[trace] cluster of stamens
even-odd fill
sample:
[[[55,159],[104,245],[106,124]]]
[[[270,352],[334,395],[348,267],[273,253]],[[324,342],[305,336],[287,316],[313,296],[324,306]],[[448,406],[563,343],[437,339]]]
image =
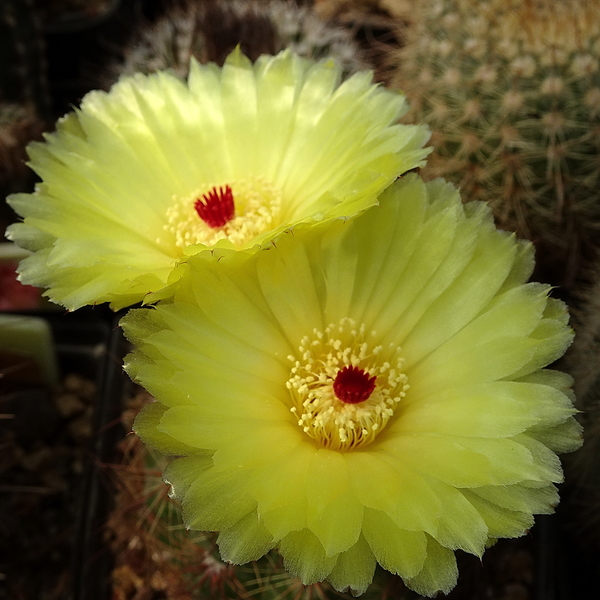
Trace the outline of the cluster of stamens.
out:
[[[381,345],[372,345],[367,338],[376,339],[376,331],[366,335],[364,325],[357,327],[353,319],[343,318],[338,325],[331,324],[323,330],[313,329],[313,335],[302,338],[297,355],[287,357],[294,363],[286,386],[290,390],[294,404],[290,410],[298,417],[298,424],[305,433],[327,448],[335,450],[348,450],[370,443],[387,424],[400,400],[404,397],[408,388],[407,377],[401,372],[404,360],[399,354],[400,348],[392,343],[385,348]]]
[[[223,185],[207,185],[184,197],[174,196],[171,204],[167,210],[164,230],[172,235],[176,246],[181,248],[200,243],[210,247],[223,239],[229,240],[235,247],[242,247],[258,236],[278,226],[281,206],[281,196],[276,188],[261,178],[250,177],[242,180],[235,180]]]

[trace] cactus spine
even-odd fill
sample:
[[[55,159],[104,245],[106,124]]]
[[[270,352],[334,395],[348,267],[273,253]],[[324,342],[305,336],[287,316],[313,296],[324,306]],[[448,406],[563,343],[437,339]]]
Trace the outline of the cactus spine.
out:
[[[282,0],[207,0],[199,3],[189,0],[182,5],[173,5],[153,24],[141,24],[134,32],[130,41],[123,50],[120,62],[112,65],[104,83],[105,88],[113,83],[120,75],[138,72],[147,73],[164,69],[171,69],[181,77],[186,77],[191,56],[203,63],[214,62],[221,64],[237,44],[253,61],[261,54],[274,54],[287,47],[301,55],[318,59],[331,56],[337,59],[348,74],[368,68],[357,45],[348,31],[324,21],[309,6],[301,6]]]
[[[411,120],[428,122],[433,132],[432,141],[435,151],[422,175],[427,178],[444,176],[461,186],[465,199],[489,201],[500,225],[538,242],[538,261],[551,270],[546,276],[553,284],[573,285],[582,264],[600,240],[600,0],[574,0],[564,3],[547,0],[428,0],[415,6],[415,15],[405,48],[395,57],[398,65],[394,84],[405,91],[412,105]]]

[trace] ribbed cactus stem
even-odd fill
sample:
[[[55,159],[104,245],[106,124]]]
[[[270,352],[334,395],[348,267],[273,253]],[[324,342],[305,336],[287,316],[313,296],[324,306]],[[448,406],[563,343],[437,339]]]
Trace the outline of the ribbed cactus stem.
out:
[[[600,243],[600,0],[573,0],[567,3],[544,0],[426,0],[415,5],[414,22],[408,34],[406,47],[397,56],[397,74],[393,84],[406,92],[412,106],[408,119],[430,123],[435,151],[422,175],[427,178],[443,176],[459,184],[466,200],[478,199],[490,202],[500,225],[532,239],[538,245],[538,261],[549,269],[548,278],[554,284],[573,285],[592,248]]]

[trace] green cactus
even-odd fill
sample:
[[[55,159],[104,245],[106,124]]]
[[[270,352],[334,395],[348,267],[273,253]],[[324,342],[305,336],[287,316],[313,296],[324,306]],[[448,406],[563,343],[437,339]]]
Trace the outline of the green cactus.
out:
[[[600,0],[572,0],[565,2],[550,0],[427,0],[414,5],[413,23],[408,32],[406,45],[394,58],[397,66],[394,85],[405,91],[412,105],[410,121],[426,122],[432,127],[434,152],[422,174],[426,178],[444,176],[460,186],[465,199],[489,201],[501,226],[537,242],[540,276],[555,284],[571,287],[600,239]]]
[[[182,77],[186,77],[191,55],[202,63],[213,62],[221,64],[233,48],[239,44],[243,52],[253,60],[262,54],[274,54],[287,47],[302,55],[317,58],[333,56],[340,62],[347,74],[368,68],[357,45],[348,31],[325,22],[310,8],[281,0],[208,0],[201,2],[189,0],[183,6],[173,5],[153,24],[143,23],[136,29],[129,43],[123,48],[121,60],[111,66],[102,83],[103,87],[109,87],[120,75],[138,72],[147,73],[163,69],[171,69]]]

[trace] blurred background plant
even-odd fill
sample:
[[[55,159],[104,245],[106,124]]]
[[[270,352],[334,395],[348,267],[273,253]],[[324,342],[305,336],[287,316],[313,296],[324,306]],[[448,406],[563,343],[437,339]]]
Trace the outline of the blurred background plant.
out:
[[[308,5],[300,5],[280,0],[249,1],[245,0],[231,0],[227,2],[200,2],[188,1],[175,5],[156,20],[139,24],[121,50],[119,59],[109,67],[105,87],[110,87],[119,76],[140,72],[146,73],[163,69],[171,69],[183,78],[187,76],[191,56],[202,63],[213,62],[221,64],[233,48],[239,44],[243,52],[253,60],[262,54],[275,54],[288,47],[298,54],[316,59],[333,57],[343,66],[346,75],[369,68],[351,32],[332,22],[323,21]]]
[[[397,67],[392,85],[405,90],[413,107],[408,119],[429,124],[433,131],[432,144],[435,150],[422,174],[426,178],[442,176],[460,185],[465,200],[483,200],[490,203],[500,226],[536,242],[539,278],[572,292],[581,279],[583,269],[595,255],[600,237],[600,2],[596,0],[573,0],[566,2],[551,0],[426,0],[412,4],[411,20],[404,46],[393,58]]]
[[[561,367],[574,377],[574,387],[577,408],[581,411],[580,420],[584,428],[584,446],[566,458],[568,501],[564,506],[565,520],[580,545],[584,547],[592,559],[587,567],[600,574],[600,261],[596,261],[590,268],[588,277],[592,283],[578,291],[576,302],[572,303],[572,323],[576,331],[575,340],[561,363]]]

